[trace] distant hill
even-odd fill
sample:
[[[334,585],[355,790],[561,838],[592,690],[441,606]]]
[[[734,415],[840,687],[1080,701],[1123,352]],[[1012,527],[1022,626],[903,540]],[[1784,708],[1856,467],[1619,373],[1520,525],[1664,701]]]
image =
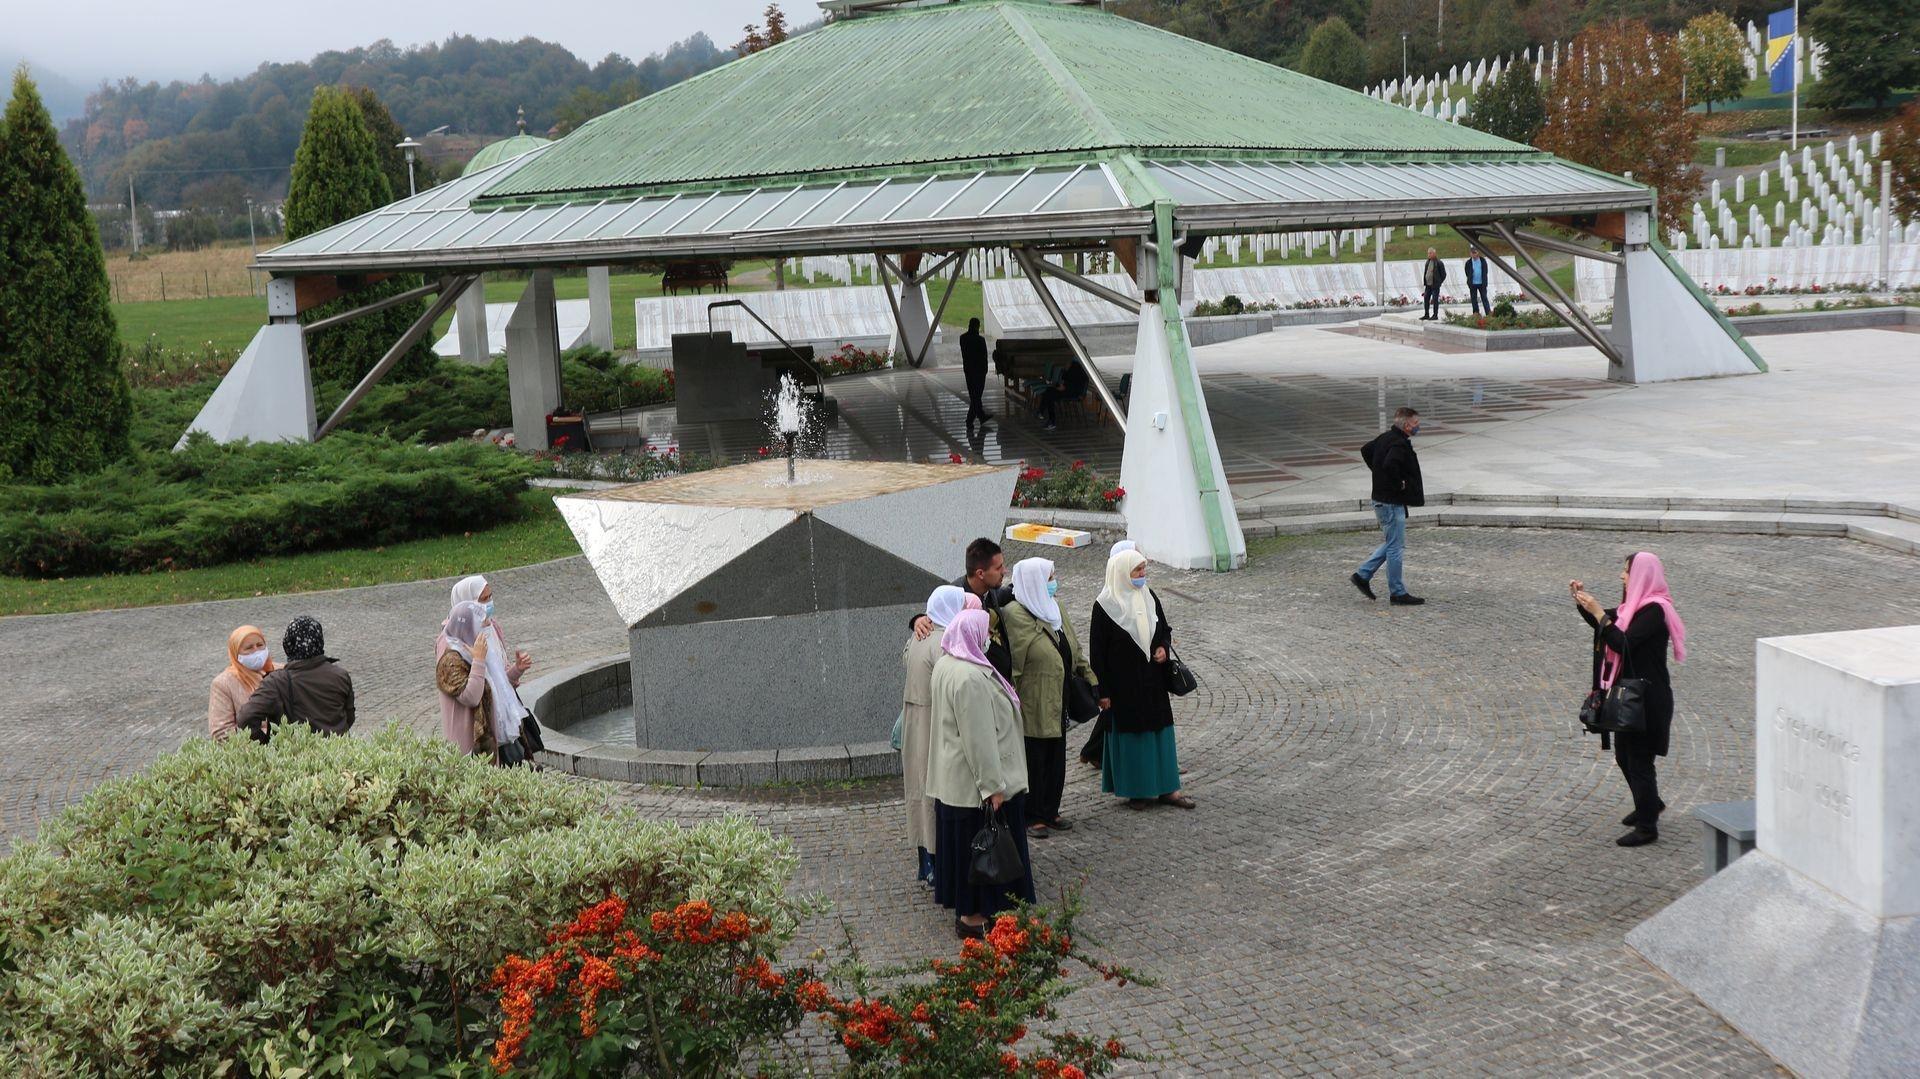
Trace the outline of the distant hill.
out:
[[[724,63],[735,55],[717,48],[705,34],[696,34],[638,62],[614,53],[591,66],[561,46],[529,37],[509,42],[455,35],[438,44],[402,49],[385,40],[354,50],[324,52],[302,63],[266,64],[235,80],[157,83],[127,78],[91,93],[63,126],[62,139],[96,198],[124,200],[129,172],[136,176],[140,202],[157,207],[179,206],[191,187],[237,176],[250,191],[269,198],[283,194],[313,89],[320,84],[358,85],[373,88],[405,131],[419,135],[444,127],[466,146],[514,132],[516,108],[524,108],[528,131],[541,134],[566,127]]]
[[[81,86],[58,73],[26,58],[0,51],[0,75],[8,76],[23,62],[27,64],[29,71],[55,123],[62,124],[83,114],[87,93]]]

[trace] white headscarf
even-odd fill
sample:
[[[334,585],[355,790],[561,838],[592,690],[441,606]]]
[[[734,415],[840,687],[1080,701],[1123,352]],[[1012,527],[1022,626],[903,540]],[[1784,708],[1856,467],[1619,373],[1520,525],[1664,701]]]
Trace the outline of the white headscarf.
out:
[[[472,663],[472,646],[482,632],[489,634],[487,654],[484,663],[484,674],[491,692],[491,718],[496,740],[504,744],[517,738],[521,730],[521,721],[528,713],[507,673],[503,648],[488,622],[484,607],[472,600],[455,603],[448,619],[447,628],[448,646]]]
[[[1110,549],[1110,558],[1115,555],[1130,551],[1137,551],[1137,544],[1130,539],[1123,539],[1114,543]]]
[[[1145,657],[1151,659],[1153,638],[1157,630],[1158,617],[1154,597],[1149,587],[1135,588],[1129,583],[1133,570],[1146,561],[1137,551],[1124,551],[1111,556],[1106,571],[1105,584],[1097,599],[1097,603],[1117,625],[1132,638]]]
[[[934,589],[926,604],[926,616],[936,625],[944,628],[950,624],[955,616],[966,607],[967,592],[958,586],[950,585],[943,585]]]
[[[1035,557],[1022,560],[1012,568],[1012,585],[1015,599],[1031,614],[1056,632],[1062,629],[1062,619],[1055,597],[1049,593],[1048,582],[1054,572],[1054,563],[1047,559]]]
[[[451,590],[451,604],[456,607],[463,602],[481,602],[479,597],[487,586],[486,577],[479,575],[472,575],[458,580]]]

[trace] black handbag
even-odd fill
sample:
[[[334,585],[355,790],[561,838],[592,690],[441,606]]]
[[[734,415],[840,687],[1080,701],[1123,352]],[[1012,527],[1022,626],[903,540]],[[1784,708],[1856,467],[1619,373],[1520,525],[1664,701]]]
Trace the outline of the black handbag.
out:
[[[1595,688],[1590,690],[1583,701],[1579,713],[1579,719],[1584,729],[1590,733],[1607,733],[1601,725],[1601,711],[1607,694],[1603,690]]]
[[[1070,673],[1067,679],[1066,706],[1065,715],[1069,726],[1076,726],[1096,719],[1100,711],[1098,692],[1086,678]]]
[[[529,711],[522,719],[520,739],[528,756],[545,751],[542,727],[534,714]]]
[[[1180,660],[1174,651],[1169,645],[1165,676],[1167,692],[1175,696],[1185,696],[1194,692],[1198,686],[1197,679],[1189,667]]]
[[[1606,692],[1599,714],[1599,730],[1609,733],[1643,733],[1646,728],[1646,700],[1649,684],[1647,680],[1635,678],[1618,678]]]
[[[1011,831],[1002,821],[999,812],[983,804],[987,819],[986,824],[972,839],[968,873],[969,883],[975,886],[1003,886],[1020,880],[1027,871]]]

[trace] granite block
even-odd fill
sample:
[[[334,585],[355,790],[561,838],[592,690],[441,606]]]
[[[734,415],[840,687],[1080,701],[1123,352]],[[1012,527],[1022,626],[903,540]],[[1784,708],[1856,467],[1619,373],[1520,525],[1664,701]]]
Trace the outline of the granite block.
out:
[[[638,748],[609,745],[602,743],[580,753],[575,759],[574,773],[585,777],[622,782],[634,782],[633,766],[640,756]]]
[[[849,756],[845,745],[830,745],[814,747],[778,749],[777,768],[779,781],[801,783],[837,781],[850,778]]]
[[[773,749],[750,750],[721,751],[706,753],[697,766],[699,784],[706,786],[729,787],[745,787],[769,784],[778,780],[777,751]]]
[[[696,786],[700,781],[699,766],[708,754],[700,751],[686,751],[641,748],[633,759],[632,772],[633,782]]]
[[[851,778],[856,779],[878,778],[899,775],[901,771],[900,754],[891,747],[890,742],[874,742],[852,743],[847,745]]]

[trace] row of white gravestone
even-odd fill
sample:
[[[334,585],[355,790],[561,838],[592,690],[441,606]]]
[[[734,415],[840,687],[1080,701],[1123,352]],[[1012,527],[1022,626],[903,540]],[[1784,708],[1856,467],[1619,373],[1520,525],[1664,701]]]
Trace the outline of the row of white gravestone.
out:
[[[1499,78],[1502,73],[1517,63],[1530,66],[1537,81],[1544,81],[1557,72],[1563,47],[1557,41],[1549,46],[1523,49],[1520,53],[1494,57],[1452,67],[1445,73],[1388,80],[1367,89],[1367,95],[1445,117],[1449,109],[1464,106],[1464,99]],[[1824,69],[1825,49],[1817,42],[1808,43],[1804,37],[1797,37],[1795,57],[1804,83],[1818,81]],[[1750,80],[1764,73],[1765,39],[1759,27],[1749,21],[1746,29],[1747,49],[1743,51],[1743,62]]]
[[[1920,231],[1914,231],[1907,240],[1890,245],[1886,270],[1881,269],[1881,245],[1871,244],[1720,248],[1676,250],[1673,255],[1684,271],[1709,293],[1743,294],[1749,289],[1772,291],[1848,288],[1865,289],[1882,286],[1895,289],[1920,288]],[[1612,299],[1615,282],[1614,266],[1585,259],[1575,261],[1575,297],[1582,302],[1603,303]]]
[[[1735,246],[1773,246],[1777,237],[1784,246],[1803,246],[1810,243],[1851,243],[1877,239],[1881,229],[1879,207],[1883,180],[1878,159],[1882,136],[1876,129],[1864,139],[1850,134],[1843,150],[1832,140],[1818,150],[1804,146],[1797,161],[1783,150],[1777,165],[1753,173],[1757,198],[1773,196],[1773,177],[1778,175],[1781,201],[1775,204],[1770,226],[1756,206],[1748,206],[1744,227],[1731,206],[1748,200],[1748,173],[1737,174],[1732,180],[1731,201],[1721,179],[1710,181],[1704,203],[1695,203],[1688,232],[1672,234],[1673,246]],[[1888,227],[1898,239],[1912,226],[1894,215]],[[1797,214],[1789,217],[1788,206],[1797,203]]]

